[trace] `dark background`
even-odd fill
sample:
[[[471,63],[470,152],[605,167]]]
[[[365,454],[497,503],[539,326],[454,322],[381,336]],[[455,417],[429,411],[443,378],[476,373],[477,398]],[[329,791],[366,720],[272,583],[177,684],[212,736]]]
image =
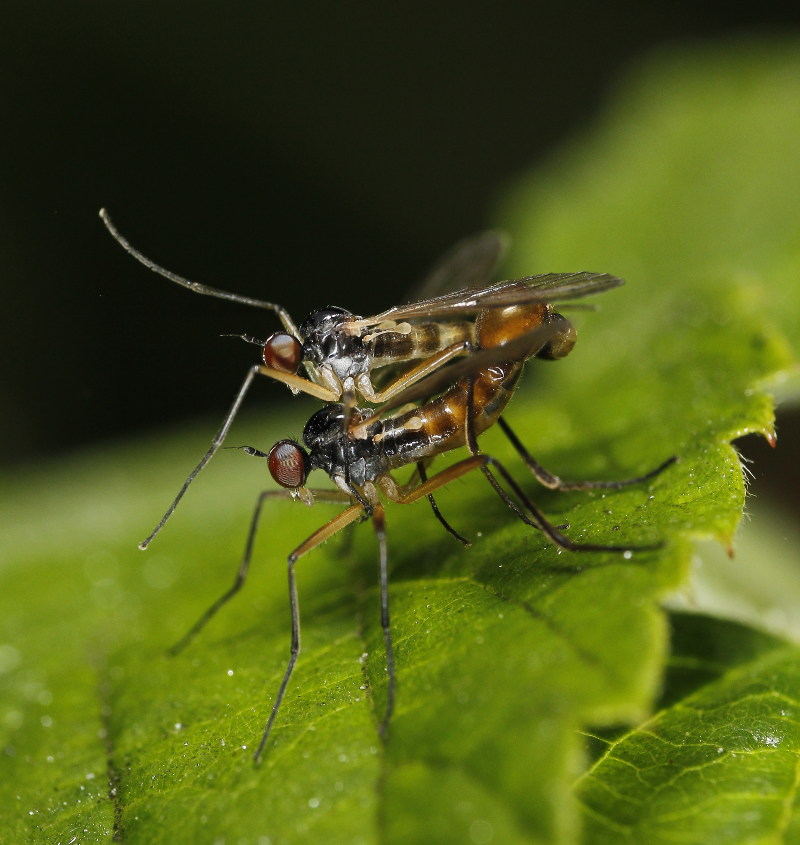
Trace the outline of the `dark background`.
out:
[[[101,226],[96,210],[106,205],[121,230],[146,254],[177,273],[234,291],[281,302],[300,320],[312,308],[335,302],[365,314],[393,304],[445,246],[486,224],[492,199],[517,173],[542,159],[594,118],[618,75],[638,56],[659,45],[688,40],[713,40],[735,32],[788,29],[800,16],[789,4],[665,3],[436,2],[392,4],[226,2],[40,2],[6,4],[0,14],[0,85],[2,89],[0,235],[4,353],[0,357],[0,462],[9,468],[204,413],[222,416],[255,352],[220,332],[267,334],[274,323],[259,312],[193,295],[147,272],[121,252]],[[783,438],[780,463],[792,462],[790,438]],[[762,463],[768,450],[747,445]]]

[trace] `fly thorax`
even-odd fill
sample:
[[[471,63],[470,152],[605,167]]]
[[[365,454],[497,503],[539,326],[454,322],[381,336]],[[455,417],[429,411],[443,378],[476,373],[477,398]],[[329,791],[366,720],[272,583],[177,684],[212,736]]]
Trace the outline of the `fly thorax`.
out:
[[[332,306],[313,312],[300,325],[298,331],[303,341],[302,357],[320,367],[330,368],[341,381],[370,370],[371,363],[370,357],[359,331],[348,331],[348,325],[359,318],[342,308]]]
[[[303,441],[309,452],[310,463],[314,468],[323,469],[331,478],[344,468],[344,430],[346,419],[342,405],[336,404],[326,406],[314,414],[307,422],[303,432]]]
[[[367,437],[356,438],[349,435],[346,425],[360,422],[372,414],[370,410],[351,409],[350,414],[346,416],[344,406],[340,404],[332,404],[321,409],[310,418],[303,432],[303,441],[309,452],[309,459],[312,467],[322,469],[332,478],[347,477],[358,486],[372,480],[379,474],[386,471],[385,460],[379,445],[373,436],[383,425],[377,420],[367,428]]]

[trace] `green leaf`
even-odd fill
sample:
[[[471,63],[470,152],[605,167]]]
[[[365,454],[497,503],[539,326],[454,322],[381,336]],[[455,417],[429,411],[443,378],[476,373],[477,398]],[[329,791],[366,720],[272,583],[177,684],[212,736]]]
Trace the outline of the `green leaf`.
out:
[[[709,618],[677,615],[673,618],[674,638],[668,686],[683,692],[649,721],[607,747],[603,756],[581,781],[577,792],[587,811],[586,839],[593,843],[660,843],[689,842],[742,843],[796,841],[799,830],[796,808],[800,735],[796,710],[800,695],[800,648],[734,623]]]
[[[337,538],[298,563],[303,649],[262,766],[251,760],[289,655],[285,562],[288,553],[327,518],[328,507],[269,503],[247,586],[185,652],[170,660],[163,653],[234,579],[256,495],[263,485],[263,466],[232,450],[215,457],[145,557],[133,548],[152,526],[207,443],[216,421],[174,437],[87,456],[2,485],[3,586],[0,631],[2,770],[3,843],[123,840],[129,842],[576,842],[581,810],[571,790],[587,759],[579,729],[645,719],[659,691],[668,650],[668,623],[658,601],[685,580],[694,537],[731,543],[744,503],[744,478],[730,440],[748,432],[772,433],[772,401],[765,388],[795,363],[777,326],[796,332],[800,174],[795,139],[800,136],[800,68],[796,44],[734,44],[714,54],[677,53],[657,61],[630,83],[599,128],[515,190],[498,215],[515,238],[514,269],[523,272],[592,269],[624,275],[629,285],[604,295],[599,313],[573,311],[581,341],[565,362],[532,362],[506,417],[539,461],[565,478],[623,478],[643,473],[674,453],[681,461],[650,482],[623,490],[588,493],[535,492],[537,504],[575,540],[598,543],[667,543],[658,552],[561,554],[513,517],[479,475],[448,486],[437,498],[446,516],[475,542],[465,551],[443,532],[423,503],[388,509],[393,630],[397,665],[397,707],[386,743],[375,730],[385,705],[386,677],[378,608],[376,547],[368,525],[355,528],[352,547]],[[231,439],[263,448],[300,429],[315,405],[298,400],[279,413],[269,407],[238,422]],[[481,440],[529,490],[536,486],[497,430]]]
[[[748,503],[748,519],[737,537],[735,558],[730,558],[719,545],[709,542],[696,544],[690,583],[669,600],[670,609],[688,612],[699,612],[741,622],[795,642],[800,639],[800,531],[794,522],[789,522],[769,500],[751,499]]]

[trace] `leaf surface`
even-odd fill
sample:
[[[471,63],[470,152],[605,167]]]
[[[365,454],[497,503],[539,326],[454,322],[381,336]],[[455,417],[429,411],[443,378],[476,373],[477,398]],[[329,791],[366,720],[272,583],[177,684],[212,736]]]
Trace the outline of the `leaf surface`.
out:
[[[797,811],[800,679],[800,652],[797,647],[740,625],[711,618],[674,616],[674,650],[670,663],[670,688],[679,693],[667,706],[639,728],[609,744],[601,758],[580,783],[578,793],[587,811],[586,841],[594,843],[660,843],[689,842],[742,843],[796,841],[798,833]]]

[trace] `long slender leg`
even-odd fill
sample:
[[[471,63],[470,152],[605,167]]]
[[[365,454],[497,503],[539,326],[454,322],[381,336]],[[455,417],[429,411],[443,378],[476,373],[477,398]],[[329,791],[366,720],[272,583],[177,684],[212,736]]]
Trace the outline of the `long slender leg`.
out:
[[[291,615],[291,642],[290,657],[274,703],[259,745],[254,755],[254,762],[258,764],[267,741],[282,701],[300,651],[301,642],[300,637],[300,624],[298,600],[294,567],[297,558],[294,553],[288,557],[288,581]]]
[[[388,491],[384,490],[385,494],[394,501],[400,504],[409,504],[426,497],[440,488],[473,470],[478,469],[486,461],[486,456],[481,454],[466,458],[446,468],[410,490],[400,492],[395,496],[391,496]]]
[[[529,498],[501,463],[490,456],[485,456],[488,464],[494,466],[526,508],[531,514],[541,530],[549,537],[554,544],[567,551],[606,551],[626,553],[634,551],[651,551],[662,547],[662,543],[639,545],[612,545],[577,543],[571,540],[561,533],[544,515],[541,511]],[[484,473],[492,486],[503,501],[513,510],[519,514],[513,502],[486,465]]]
[[[591,544],[578,544],[568,538],[546,518],[542,511],[536,506],[500,462],[490,456],[484,456],[486,460],[481,467],[482,472],[498,495],[511,510],[524,522],[543,531],[558,547],[571,551],[618,551],[623,553],[638,550],[642,551],[660,548],[662,544],[638,546],[626,546]],[[474,429],[473,415],[474,409],[474,380],[470,377],[467,399],[467,411],[465,419],[465,438],[467,447],[474,456],[480,454]],[[499,483],[491,471],[490,465],[495,467],[533,518],[533,522],[518,508]],[[499,419],[504,430],[513,444],[523,450],[523,457],[529,456],[520,442],[500,417]],[[664,469],[677,459],[673,457],[653,472],[642,478],[648,478]],[[612,482],[611,487],[624,486],[630,482]],[[603,487],[608,486],[607,482],[598,482],[596,486]],[[559,489],[587,489],[583,488],[559,487]]]
[[[145,550],[160,531],[175,510],[178,504],[195,478],[215,454],[224,441],[226,436],[254,378],[259,372],[259,366],[253,366],[249,370],[220,428],[213,439],[211,446],[197,465],[190,474],[160,521],[146,539],[139,544],[140,550]]]
[[[258,497],[252,518],[243,555],[232,586],[216,600],[206,610],[180,639],[168,649],[168,654],[174,656],[184,649],[205,626],[210,620],[242,587],[247,577],[259,521],[264,501],[268,498],[281,495],[285,491],[263,491]]]
[[[259,374],[269,377],[290,387],[293,391],[305,393],[326,402],[333,402],[339,399],[338,393],[316,382],[291,373],[286,373],[261,364],[258,368]]]
[[[505,468],[498,460],[487,455],[482,455],[485,459],[481,467],[481,471],[500,498],[523,522],[542,531],[559,547],[571,551],[617,551],[625,553],[634,549],[649,550],[660,546],[606,546],[598,544],[578,544],[571,540],[549,521],[543,513],[530,499]],[[474,381],[470,378],[467,402],[467,412],[465,420],[466,444],[473,455],[480,455],[474,428],[473,416],[474,408]],[[522,512],[504,490],[490,469],[490,465],[495,467],[532,517],[532,521],[523,511]]]
[[[468,380],[467,397],[467,412],[464,418],[464,424],[466,431],[466,444],[471,454],[476,455],[479,451],[473,428],[472,416],[475,408],[474,393],[475,381],[471,376]],[[462,537],[442,515],[432,494],[427,494],[434,515],[444,527],[446,531],[467,547],[472,545],[466,537]],[[424,484],[427,480],[424,463],[418,460],[417,465],[420,481]]]
[[[484,453],[479,453],[463,460],[447,468],[412,490],[395,497],[395,501],[402,504],[408,504],[424,497],[457,478],[473,470],[494,467],[499,473],[530,513],[530,518],[519,509],[504,490],[491,472],[484,473],[495,491],[502,500],[523,522],[544,532],[553,543],[563,549],[570,551],[606,551],[617,552],[650,551],[663,547],[661,543],[642,545],[609,545],[576,543],[562,534],[533,503],[501,463],[496,459]]]
[[[493,459],[488,458],[481,465],[481,471],[504,502],[515,514],[524,523],[538,530],[543,530],[541,520],[545,518],[540,514],[534,514],[533,520],[507,496],[491,472],[488,465]],[[474,421],[475,408],[474,399],[474,378],[468,378],[467,403],[465,422],[465,444],[472,455],[481,455],[476,435]],[[557,527],[553,527],[554,531],[560,534]]]
[[[259,745],[254,755],[254,761],[258,763],[268,739],[274,722],[282,702],[300,650],[300,619],[294,567],[298,559],[333,535],[361,517],[363,510],[360,505],[352,505],[313,533],[288,556],[287,564],[292,630],[290,656],[284,675]]]
[[[382,738],[386,737],[389,722],[394,709],[395,689],[395,669],[390,624],[388,581],[388,550],[386,536],[384,507],[379,505],[374,508],[372,519],[379,546],[380,570],[380,588],[381,622],[385,647],[387,675],[387,701],[384,715],[379,725],[379,734]]]
[[[616,481],[590,481],[566,482],[543,467],[533,458],[502,416],[498,418],[499,426],[525,462],[532,473],[541,484],[547,488],[562,491],[568,491],[598,489],[618,489],[644,482],[658,475],[677,461],[677,456],[672,456],[654,469],[643,475],[628,479]]]
[[[268,499],[275,498],[291,498],[291,490],[270,490],[260,493],[251,520],[244,552],[234,581],[230,588],[215,601],[207,609],[181,638],[178,642],[169,648],[167,652],[170,656],[174,656],[184,649],[217,613],[244,585],[249,569],[256,536],[264,502]],[[315,500],[341,503],[347,501],[347,497],[338,491],[330,490],[313,490]]]
[[[417,487],[393,499],[402,504],[410,503],[432,492],[447,483],[474,469],[481,469],[498,494],[519,519],[534,529],[543,530],[542,525],[523,512],[505,493],[486,465],[496,460],[482,453],[478,453],[451,466]],[[556,527],[551,526],[558,536],[562,536]]]
[[[471,542],[464,537],[455,529],[448,522],[441,513],[433,495],[429,494],[427,498],[432,508],[434,515],[447,532],[466,547],[471,546]],[[421,483],[425,483],[428,479],[426,471],[422,460],[417,463],[417,471]]]
[[[282,373],[262,365],[257,365],[250,368],[220,428],[216,434],[208,450],[200,461],[190,474],[160,521],[146,539],[139,544],[140,550],[145,550],[172,515],[180,501],[193,481],[222,445],[256,375],[264,375],[275,378],[289,384],[287,378],[289,374]],[[314,394],[325,400],[330,392],[326,391],[324,395],[317,394],[325,389],[307,382],[319,390]],[[295,376],[298,381],[305,382],[305,380]]]
[[[380,392],[375,392],[372,387],[369,378],[361,377],[357,383],[359,392],[372,404],[385,405],[385,407],[376,409],[373,417],[364,419],[349,426],[349,436],[357,439],[364,436],[366,429],[387,412],[394,409],[398,405],[388,401],[413,385],[429,376],[454,358],[470,350],[472,346],[471,341],[463,341],[452,345],[431,356],[404,373]]]
[[[475,408],[474,399],[474,378],[468,378],[467,403],[465,422],[465,443],[472,456],[481,454],[476,435],[474,421]],[[538,520],[532,520],[506,496],[489,469],[486,460],[481,466],[481,471],[499,495],[520,520],[537,530],[541,530],[541,525]]]
[[[477,441],[474,419],[475,410],[474,395],[474,376],[470,376],[467,380],[468,387],[467,392],[466,412],[464,421],[465,427],[465,444],[472,455],[479,454],[480,450]]]

